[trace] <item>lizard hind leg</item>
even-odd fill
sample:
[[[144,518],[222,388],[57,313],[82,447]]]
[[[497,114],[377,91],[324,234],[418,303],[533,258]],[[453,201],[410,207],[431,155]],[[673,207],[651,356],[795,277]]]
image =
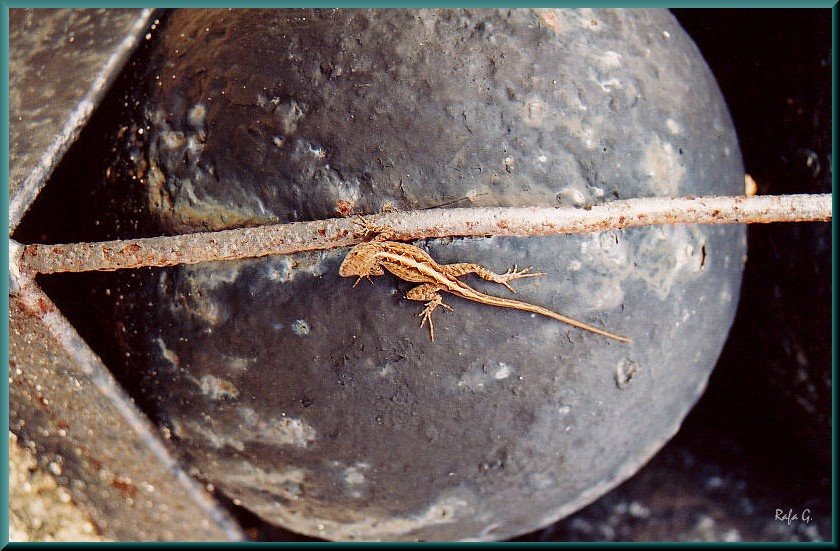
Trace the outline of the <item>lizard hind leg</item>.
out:
[[[440,287],[433,284],[421,284],[409,290],[405,297],[411,300],[426,302],[425,309],[418,315],[422,318],[420,326],[422,327],[428,322],[431,340],[434,341],[434,328],[432,320],[432,314],[438,306],[442,307],[450,311],[454,309],[444,303],[440,294]]]
[[[483,279],[503,285],[510,291],[515,293],[515,291],[507,282],[517,279],[531,277],[539,277],[545,275],[545,273],[539,272],[531,272],[531,267],[520,270],[515,266],[510,270],[503,274],[497,274],[477,264],[471,263],[458,263],[441,266],[443,270],[453,277],[458,277],[469,274],[474,274]]]

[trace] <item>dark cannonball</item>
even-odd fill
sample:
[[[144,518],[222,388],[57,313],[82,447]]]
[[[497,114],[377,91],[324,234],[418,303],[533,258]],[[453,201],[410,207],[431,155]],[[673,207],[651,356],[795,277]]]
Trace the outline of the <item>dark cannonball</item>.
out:
[[[464,282],[488,294],[521,299],[632,339],[632,344],[617,342],[541,316],[443,296],[454,311],[435,311],[435,341],[420,323],[421,303],[404,298],[414,285],[388,274],[358,284],[337,274],[347,249],[171,268],[138,274],[121,307],[138,395],[197,477],[265,520],[306,535],[335,540],[490,540],[507,538],[547,525],[587,504],[633,474],[672,436],[705,387],[733,319],[744,262],[745,232],[742,226],[657,226],[557,237],[442,239],[414,243],[441,263],[476,262],[498,273],[527,265],[546,275],[512,282],[516,296],[500,285],[465,275]],[[497,206],[588,206],[640,196],[742,194],[745,180],[736,136],[715,80],[689,37],[666,10],[186,10],[173,12],[155,38],[141,123],[134,128],[144,196],[162,231],[179,233],[401,210]]]

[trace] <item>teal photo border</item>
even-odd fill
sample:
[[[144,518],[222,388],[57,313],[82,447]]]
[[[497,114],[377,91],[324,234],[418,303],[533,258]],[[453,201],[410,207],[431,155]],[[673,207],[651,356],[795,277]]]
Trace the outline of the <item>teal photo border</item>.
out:
[[[3,213],[6,228],[9,222],[9,9],[14,8],[105,7],[138,8],[148,7],[148,2],[121,2],[115,7],[115,2],[87,1],[77,4],[66,1],[47,1],[33,2],[0,0],[0,29],[3,33],[0,56],[3,84],[0,94],[3,115],[0,121],[0,172],[7,183],[1,198],[5,206]],[[522,7],[587,7],[704,8],[832,8],[832,52],[837,52],[838,6],[832,1],[804,1],[800,2],[747,0],[729,2],[720,0],[710,1],[597,1],[593,2],[532,0]],[[313,7],[336,8],[381,7],[422,8],[449,7],[512,7],[511,2],[489,1],[408,1],[398,2],[377,0],[359,1],[291,2],[287,3],[250,0],[236,7]],[[0,385],[3,429],[8,435],[9,427],[9,277],[2,278],[4,314],[0,331],[0,345],[5,359],[4,376]],[[832,225],[832,380],[837,382],[837,341],[838,311],[836,305],[838,286],[838,229]],[[0,523],[0,547],[9,544],[9,441],[7,437],[0,439],[0,445],[6,460],[3,464],[0,497],[0,507],[5,512]],[[312,546],[339,545],[346,547],[379,546],[392,544],[348,543],[263,543],[244,542],[233,544],[180,544],[184,546],[216,547],[234,545]],[[228,7],[229,3],[214,1],[192,1],[164,2],[158,7]],[[520,543],[493,543],[476,544],[506,547],[562,546],[573,545],[562,542],[524,542]],[[832,174],[837,174],[837,142],[836,127],[838,115],[835,107],[832,114]],[[837,544],[837,509],[832,512],[832,541],[824,543],[806,543],[807,547],[834,548]],[[671,545],[666,543],[639,544],[607,543],[575,543],[576,546],[596,547],[611,546],[642,547]],[[832,388],[832,444],[836,446],[837,416],[837,388],[835,383]],[[832,454],[832,500],[837,504],[837,456]],[[836,59],[832,58],[832,99],[836,100],[835,92],[837,83]],[[0,248],[4,262],[8,265],[9,257],[8,240],[3,240]],[[758,544],[742,543],[739,547],[762,547],[775,544]],[[709,546],[714,544],[681,543],[681,547]],[[838,202],[837,196],[833,194],[833,210],[837,210]],[[135,547],[135,543],[117,543],[121,547]],[[437,547],[451,544],[424,544]],[[459,543],[464,547],[474,544]],[[406,543],[399,546],[419,545]],[[15,548],[22,546],[13,542]],[[43,544],[25,544],[39,546]]]
[[[323,2],[307,1],[282,2],[267,0],[249,0],[235,6],[237,8],[283,7],[318,8],[502,8],[510,7],[527,8],[554,7],[558,8],[575,7],[600,8],[832,8],[835,3],[830,0],[805,0],[798,2],[787,0],[734,0],[730,2],[723,0],[686,0],[670,2],[659,0],[597,0],[590,2],[583,2],[579,0],[532,0],[516,7],[511,1],[489,0],[465,0],[461,1],[421,0],[388,1],[384,0],[327,0]],[[92,0],[76,3],[59,0],[28,2],[21,0],[9,1],[0,1],[0,5],[6,11],[10,8],[61,8],[65,7],[82,8],[144,8],[149,7],[149,2],[139,2],[135,0],[121,2]],[[185,7],[190,8],[229,7],[231,2],[222,2],[215,0],[183,0],[174,2],[170,0],[154,7],[163,8]],[[4,29],[8,29],[8,19]]]
[[[837,299],[838,287],[838,237],[840,233],[832,220],[832,372],[832,481],[831,479],[833,509],[832,514],[832,544],[837,546],[838,520],[837,505],[838,501],[837,484],[838,467],[837,450],[837,376],[838,372],[837,339],[838,317]],[[838,196],[834,192],[834,177],[837,173],[837,155],[838,151],[837,136],[837,123],[838,119],[837,104],[837,68],[838,24],[840,20],[840,12],[836,3],[832,7],[832,116],[832,158],[831,162],[832,180],[832,213],[838,211]]]
[[[2,491],[0,491],[0,509],[4,511],[0,528],[0,542],[9,543],[9,448],[9,341],[9,277],[1,278],[3,290],[0,296],[4,313],[0,330],[0,348],[2,348],[4,360],[2,381],[0,381],[0,401],[3,411],[1,420],[4,437],[0,439],[0,449],[5,460],[2,464]],[[9,8],[0,2],[0,28],[4,34],[0,49],[0,61],[3,84],[0,90],[0,102],[3,114],[0,123],[0,173],[6,183],[2,197],[4,205],[3,212],[3,227],[9,228],[9,66]],[[4,265],[9,266],[9,240],[2,240],[0,247]]]

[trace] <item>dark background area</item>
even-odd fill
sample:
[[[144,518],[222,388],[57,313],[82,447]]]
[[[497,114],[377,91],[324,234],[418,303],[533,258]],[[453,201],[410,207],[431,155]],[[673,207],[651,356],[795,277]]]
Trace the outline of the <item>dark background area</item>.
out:
[[[634,477],[583,510],[543,530],[521,537],[516,541],[622,541],[677,540],[806,541],[831,539],[831,224],[778,224],[749,227],[749,254],[736,321],[707,390],[674,439]],[[831,192],[831,43],[832,13],[830,9],[681,9],[672,11],[696,43],[715,74],[732,114],[740,140],[746,171],[757,181],[760,194]],[[134,220],[110,218],[115,202],[131,202],[133,198],[101,192],[129,166],[106,168],[119,149],[130,155],[131,145],[120,140],[120,129],[113,129],[114,111],[133,110],[135,94],[127,85],[144,64],[142,47],[53,176],[77,185],[48,185],[13,237],[22,242],[65,242],[147,235],[141,216]],[[38,279],[44,288],[108,366],[122,365],[118,328],[109,324],[115,298],[107,290],[119,287],[119,274],[65,274]],[[252,537],[259,540],[290,540],[298,536],[264,524],[252,515],[231,505]],[[777,510],[798,515],[798,520],[776,520]]]

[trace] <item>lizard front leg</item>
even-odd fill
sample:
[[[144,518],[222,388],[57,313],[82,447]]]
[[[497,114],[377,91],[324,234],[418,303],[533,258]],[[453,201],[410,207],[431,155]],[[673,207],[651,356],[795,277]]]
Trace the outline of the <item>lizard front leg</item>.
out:
[[[441,288],[437,285],[429,283],[416,286],[407,292],[406,297],[411,300],[427,302],[424,310],[418,315],[422,317],[421,327],[428,322],[431,340],[434,341],[434,329],[431,315],[437,307],[440,306],[448,310],[453,311],[451,307],[443,303],[440,292]]]
[[[457,277],[469,274],[474,274],[483,279],[496,283],[501,284],[508,288],[511,292],[515,292],[508,282],[517,279],[531,277],[539,277],[546,274],[539,272],[530,273],[531,267],[519,270],[515,267],[504,274],[497,274],[475,263],[456,263],[456,264],[441,265],[441,270],[453,277]]]
[[[380,226],[373,223],[360,215],[358,218],[353,220],[354,223],[362,227],[365,231],[365,238],[367,239],[372,235],[372,241],[389,241],[394,235],[394,229],[387,226]]]

